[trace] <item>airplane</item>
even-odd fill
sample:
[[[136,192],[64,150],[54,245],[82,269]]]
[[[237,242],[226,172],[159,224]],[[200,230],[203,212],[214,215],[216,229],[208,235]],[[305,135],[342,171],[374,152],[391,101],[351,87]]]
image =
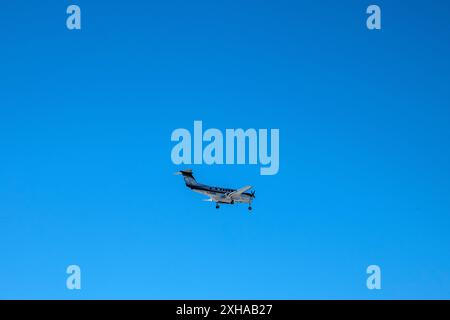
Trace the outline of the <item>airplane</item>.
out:
[[[176,175],[182,175],[184,179],[186,186],[195,192],[206,195],[210,198],[203,201],[216,202],[216,209],[219,209],[221,204],[248,203],[249,205],[248,210],[253,210],[251,205],[254,198],[255,200],[255,190],[250,193],[246,192],[252,188],[252,186],[246,186],[239,189],[231,189],[219,187],[215,187],[197,183],[194,177],[191,169],[175,172]]]

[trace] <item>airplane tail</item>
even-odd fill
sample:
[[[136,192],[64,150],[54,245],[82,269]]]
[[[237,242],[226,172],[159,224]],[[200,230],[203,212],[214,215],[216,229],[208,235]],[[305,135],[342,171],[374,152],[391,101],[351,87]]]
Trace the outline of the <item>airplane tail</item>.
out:
[[[182,170],[178,172],[177,172],[174,174],[182,175],[186,184],[186,186],[190,187],[191,186],[196,185],[198,184],[193,176],[192,169],[188,169],[186,170]]]

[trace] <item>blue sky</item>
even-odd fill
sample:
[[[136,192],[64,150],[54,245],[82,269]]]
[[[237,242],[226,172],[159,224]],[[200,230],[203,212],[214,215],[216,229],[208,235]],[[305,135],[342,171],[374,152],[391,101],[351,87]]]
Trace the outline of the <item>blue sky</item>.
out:
[[[382,10],[382,31],[369,31],[365,26],[365,8],[371,3],[363,1],[136,1],[79,1],[4,2],[0,14],[0,281],[0,298],[115,299],[384,299],[450,298],[450,147],[450,65],[449,58],[450,6],[447,1],[377,1]],[[173,172],[182,168],[171,164],[171,131],[180,127],[192,130],[194,120],[202,120],[205,128],[280,128],[280,172],[274,176],[259,176],[259,166],[191,166],[200,182],[233,187],[252,184],[258,194],[251,215],[244,206],[223,206],[219,211],[188,190]],[[65,25],[67,5],[77,3],[82,9],[82,31],[68,31]],[[82,291],[67,291],[65,268],[72,263],[82,267]],[[382,267],[382,291],[369,291],[366,287],[366,266],[373,264]]]

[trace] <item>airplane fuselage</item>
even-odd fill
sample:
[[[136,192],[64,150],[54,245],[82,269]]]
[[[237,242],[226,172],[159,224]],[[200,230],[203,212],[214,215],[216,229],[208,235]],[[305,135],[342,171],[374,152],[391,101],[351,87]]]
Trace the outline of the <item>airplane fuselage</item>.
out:
[[[252,188],[252,186],[245,186],[239,189],[232,189],[220,187],[211,186],[203,184],[198,183],[193,176],[191,169],[183,170],[175,173],[178,174],[183,175],[184,180],[187,187],[193,191],[208,196],[204,201],[216,202],[216,208],[219,208],[219,204],[224,204],[245,203],[249,204],[248,210],[252,210],[251,206],[252,202],[255,197],[255,193],[253,190],[251,193],[245,192]]]
[[[205,195],[212,198],[216,203],[224,203],[228,204],[239,203],[251,203],[253,198],[252,194],[246,192],[232,198],[226,196],[237,189],[231,189],[219,187],[215,187],[201,184],[196,185],[186,185],[193,191]]]

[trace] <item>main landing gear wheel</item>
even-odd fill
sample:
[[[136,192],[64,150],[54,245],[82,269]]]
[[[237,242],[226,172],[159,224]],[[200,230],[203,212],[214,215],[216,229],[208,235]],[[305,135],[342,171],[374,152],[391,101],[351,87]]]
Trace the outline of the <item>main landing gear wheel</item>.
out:
[[[219,204],[216,204],[216,209],[219,209],[220,208]]]
[[[250,207],[249,205],[248,210],[251,211],[252,209],[251,205]]]

